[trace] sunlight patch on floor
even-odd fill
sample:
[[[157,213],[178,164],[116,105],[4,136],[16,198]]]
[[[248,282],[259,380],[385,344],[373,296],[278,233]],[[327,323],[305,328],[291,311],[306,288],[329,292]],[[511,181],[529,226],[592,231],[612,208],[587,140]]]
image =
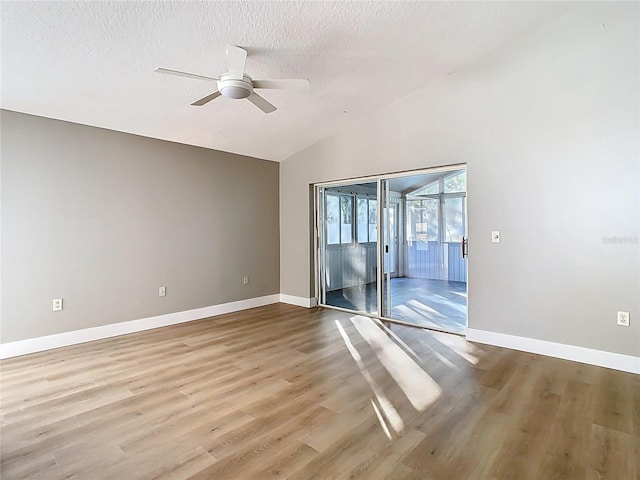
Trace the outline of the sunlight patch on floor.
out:
[[[454,303],[450,301],[445,297],[440,295],[434,294],[428,296],[427,299],[430,303],[438,304],[457,311],[461,313],[466,313],[467,309],[466,305],[461,305]],[[424,305],[422,303],[416,302],[420,305]]]
[[[406,322],[422,327],[430,327],[436,329],[442,329],[454,331],[458,331],[464,327],[455,322],[450,322],[448,318],[440,314],[440,320],[435,319],[432,315],[426,312],[422,312],[417,309],[403,305],[393,308],[393,313],[392,318],[399,318]]]
[[[373,399],[370,399],[371,404],[381,426],[386,436],[391,440],[392,440],[392,436],[387,426],[385,421],[378,408]]]
[[[395,408],[386,396],[375,380],[374,380],[364,364],[361,356],[356,348],[351,341],[348,335],[338,320],[335,320],[336,325],[349,352],[359,368],[363,376],[370,386],[385,416],[396,433],[401,432],[404,428],[404,422]],[[376,414],[380,416],[380,413],[376,408]]]
[[[362,316],[353,316],[351,320],[356,329],[373,349],[380,362],[394,379],[414,408],[419,411],[423,411],[440,396],[441,390],[439,386],[414,360],[387,336],[370,318]]]
[[[463,338],[441,333],[433,332],[432,335],[434,339],[448,348],[474,366],[479,362],[479,358],[475,355],[478,351],[478,348],[468,342]]]
[[[445,318],[445,315],[435,309],[420,302],[416,300],[411,300],[406,304],[422,314],[426,314],[428,319],[431,315],[436,317]]]
[[[455,370],[459,370],[459,369],[456,365],[443,355],[440,353],[434,350],[432,350],[435,356],[443,363],[449,367]]]
[[[415,308],[410,307],[406,305],[400,305],[398,306],[394,306],[392,310],[392,317],[396,318],[394,317],[405,319],[415,319],[417,315],[419,320],[425,320],[431,323],[435,326],[439,325],[438,324],[435,316],[427,312],[421,311]],[[444,316],[439,315],[440,319],[445,318]]]
[[[396,343],[397,343],[403,347],[414,359],[420,361],[420,358],[414,350],[410,347],[397,335],[389,328],[381,322],[376,321],[379,326],[384,330],[386,334],[392,336]]]

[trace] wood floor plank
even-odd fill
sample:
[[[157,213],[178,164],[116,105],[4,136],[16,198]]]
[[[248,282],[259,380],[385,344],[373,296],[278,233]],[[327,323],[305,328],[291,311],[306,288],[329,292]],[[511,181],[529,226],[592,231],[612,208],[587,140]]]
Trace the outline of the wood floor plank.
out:
[[[596,479],[600,480],[629,479],[637,479],[639,474],[638,465],[638,453],[637,446],[638,438],[628,434],[593,423],[587,466],[587,480]]]
[[[375,417],[370,417],[358,425],[349,425],[344,427],[342,432],[334,437],[334,443],[302,469],[297,471],[294,475],[290,476],[290,480],[310,480],[327,479],[350,478],[352,472],[356,470],[372,456],[372,452],[381,450],[387,445],[389,440],[385,435]]]
[[[271,477],[280,477],[285,473],[291,473],[297,470],[304,458],[304,464],[317,455],[316,451],[296,439],[296,435],[308,430],[332,413],[323,407],[312,407],[307,409],[295,419],[297,425],[295,430],[286,424],[294,420],[287,420],[278,415],[280,421],[276,424],[267,423],[268,427],[264,430],[260,430],[255,423],[247,423],[239,436],[236,431],[222,437],[213,445],[208,448],[209,452],[220,461],[193,477],[203,479],[224,477],[235,478],[263,478],[267,474]]]
[[[637,417],[637,412],[633,414],[634,403],[632,399],[632,390],[634,383],[629,377],[622,372],[606,372],[602,371],[600,376],[599,387],[596,391],[595,415],[594,422],[604,427],[627,433],[633,433],[634,429],[634,417]]]
[[[350,478],[354,479],[379,480],[386,480],[394,478],[404,473],[404,470],[411,471],[402,463],[404,459],[424,438],[425,434],[415,429],[408,429],[394,440],[389,442],[386,447],[378,451],[374,452],[362,462],[348,473]]]
[[[154,469],[146,476],[146,480],[187,480],[193,478],[197,474],[217,462],[208,452],[200,447],[198,447],[177,461],[175,465],[171,466],[162,465]]]
[[[400,326],[381,327],[376,320],[358,319],[347,313],[277,304],[245,311],[0,361],[0,477],[4,480],[22,479],[233,480],[237,479],[490,480],[638,480],[640,448],[640,376],[496,347],[472,344],[462,338]],[[388,363],[394,357],[404,368]],[[431,398],[421,403],[421,394]]]
[[[460,397],[451,410],[437,421],[419,425],[418,428],[427,436],[412,452],[404,461],[406,465],[416,470],[425,472],[437,478],[441,471],[443,465],[450,465],[451,471],[462,467],[461,463],[453,464],[459,444],[447,441],[449,437],[462,438],[467,438],[479,420],[485,415],[491,398],[496,394],[492,390],[479,384],[478,389],[473,394]]]
[[[554,422],[547,419],[554,419],[560,404],[561,397],[551,391],[553,382],[548,376],[548,372],[539,372],[537,383],[530,398],[522,400],[523,408],[518,412],[515,423],[516,428],[506,437],[501,450],[495,460],[494,469],[491,473],[497,478],[513,478],[537,480],[536,473],[547,449]]]
[[[553,425],[547,449],[547,456],[542,465],[546,465],[547,461],[552,463],[554,467],[542,467],[541,472],[560,469],[570,471],[573,465],[587,465],[592,423],[588,420],[593,417],[593,386],[580,382],[570,381],[567,385]],[[563,463],[567,467],[562,467]],[[541,473],[541,478],[545,476]]]

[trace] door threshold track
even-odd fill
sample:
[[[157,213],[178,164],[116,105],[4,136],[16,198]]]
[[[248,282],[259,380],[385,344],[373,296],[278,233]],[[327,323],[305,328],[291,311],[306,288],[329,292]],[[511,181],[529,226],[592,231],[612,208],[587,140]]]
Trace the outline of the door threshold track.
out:
[[[466,332],[456,332],[429,326],[419,325],[412,323],[379,316],[377,314],[373,314],[369,312],[359,311],[352,310],[340,307],[319,303],[318,302],[317,307],[326,308],[356,315],[371,317],[383,322],[420,329],[441,333],[449,334],[459,336],[466,338]]]

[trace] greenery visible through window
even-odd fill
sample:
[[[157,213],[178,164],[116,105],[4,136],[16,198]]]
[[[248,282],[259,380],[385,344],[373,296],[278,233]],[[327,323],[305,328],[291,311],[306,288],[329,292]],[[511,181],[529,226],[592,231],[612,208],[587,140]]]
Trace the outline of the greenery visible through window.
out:
[[[466,170],[454,175],[444,178],[444,193],[459,193],[466,192]]]
[[[348,244],[353,242],[353,197],[349,195],[326,194],[326,212],[327,244],[331,245],[338,244]]]
[[[435,198],[428,198],[430,199],[412,200],[407,201],[407,242],[420,241],[424,242],[433,241],[438,241],[439,237],[439,199]]]
[[[426,243],[431,241],[452,242],[460,242],[465,232],[466,186],[466,170],[449,173],[410,193],[407,199],[406,206],[407,242],[417,241]]]
[[[368,198],[358,197],[357,200],[357,239],[358,243],[377,242],[377,200]]]
[[[340,243],[344,244],[352,242],[353,238],[353,229],[352,225],[353,221],[352,219],[353,215],[353,205],[352,207],[353,197],[345,195],[340,195],[341,219],[341,239]]]

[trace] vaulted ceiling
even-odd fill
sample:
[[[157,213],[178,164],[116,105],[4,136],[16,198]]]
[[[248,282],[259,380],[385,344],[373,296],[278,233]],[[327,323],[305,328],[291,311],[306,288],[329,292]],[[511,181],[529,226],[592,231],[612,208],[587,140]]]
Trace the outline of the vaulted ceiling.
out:
[[[347,124],[374,113],[408,93],[481,61],[567,9],[567,4],[555,2],[260,2],[256,1],[202,2],[56,2],[2,1],[1,6],[1,108],[182,143],[280,161],[343,128]],[[266,115],[248,101],[220,98],[200,108],[189,105],[217,88],[214,82],[155,74],[153,69],[162,66],[216,77],[226,70],[225,45],[238,45],[249,51],[245,70],[254,78],[308,78],[312,84],[310,91],[261,90],[261,94],[279,109]]]

